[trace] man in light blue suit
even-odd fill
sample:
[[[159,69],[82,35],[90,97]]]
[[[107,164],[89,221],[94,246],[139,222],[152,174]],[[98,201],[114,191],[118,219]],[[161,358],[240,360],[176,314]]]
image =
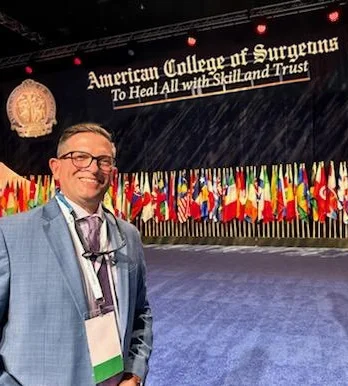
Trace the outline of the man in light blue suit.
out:
[[[58,144],[57,157],[50,160],[50,165],[53,175],[60,185],[60,192],[47,204],[25,213],[2,218],[0,222],[0,319],[1,323],[0,362],[0,385],[13,386],[74,386],[111,385],[133,386],[143,384],[148,371],[148,362],[152,348],[152,316],[146,293],[146,269],[141,241],[138,230],[132,225],[115,217],[100,204],[110,183],[114,170],[115,149],[109,133],[97,124],[85,123],[72,126],[65,130]],[[90,216],[98,217],[99,251],[93,251],[88,245],[88,238],[93,233],[86,220]],[[98,275],[104,267],[106,271],[103,281]]]

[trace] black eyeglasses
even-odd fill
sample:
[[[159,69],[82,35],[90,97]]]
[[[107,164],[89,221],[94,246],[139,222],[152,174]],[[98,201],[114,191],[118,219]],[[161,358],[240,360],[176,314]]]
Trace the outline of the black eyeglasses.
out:
[[[75,151],[71,151],[59,157],[59,159],[70,159],[75,167],[80,168],[88,168],[95,159],[98,166],[101,170],[106,172],[110,172],[115,165],[115,160],[112,156],[103,155],[96,157],[87,152]]]

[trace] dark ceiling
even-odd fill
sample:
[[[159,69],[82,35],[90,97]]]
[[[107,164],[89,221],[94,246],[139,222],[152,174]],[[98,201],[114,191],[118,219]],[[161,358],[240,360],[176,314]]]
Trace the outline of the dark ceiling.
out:
[[[290,1],[272,0],[127,0],[69,0],[43,1],[1,0],[0,5],[0,68],[13,67],[21,61],[14,60],[20,56],[35,56],[45,51],[85,42],[97,41],[97,44],[108,38],[155,28],[187,22],[197,23],[203,19],[224,15],[230,17],[230,13],[243,11],[248,19],[253,11],[275,9],[290,10],[304,6],[310,6],[325,5],[335,0],[294,0]]]
[[[35,1],[9,0],[1,0],[0,7],[0,58],[52,47],[136,31],[217,15],[278,3],[281,1],[263,0],[127,0],[86,0],[82,1],[64,0],[39,2]],[[28,36],[34,37],[34,42],[29,40]],[[11,28],[17,30],[12,32]]]

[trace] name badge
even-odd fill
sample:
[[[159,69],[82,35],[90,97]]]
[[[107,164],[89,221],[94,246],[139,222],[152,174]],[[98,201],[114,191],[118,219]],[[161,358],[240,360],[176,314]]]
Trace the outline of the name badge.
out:
[[[94,379],[95,383],[100,383],[122,372],[124,368],[122,353],[114,310],[105,314],[101,314],[85,321],[85,325],[91,361],[93,368]]]

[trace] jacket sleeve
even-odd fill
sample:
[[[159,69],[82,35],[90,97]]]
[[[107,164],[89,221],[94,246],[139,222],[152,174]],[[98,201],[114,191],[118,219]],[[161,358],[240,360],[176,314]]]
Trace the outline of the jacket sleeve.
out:
[[[136,307],[134,317],[133,327],[128,358],[125,364],[125,372],[134,374],[140,377],[144,381],[148,372],[148,361],[151,355],[153,338],[152,327],[152,312],[147,298],[146,279],[146,269],[143,248],[139,233],[137,230],[134,239],[138,267],[137,278],[137,292]]]
[[[2,230],[0,229],[0,341],[2,341],[3,330],[7,322],[8,316],[9,292],[10,270],[9,260],[8,253]],[[13,386],[20,386],[20,384],[5,370],[5,366],[3,362],[3,359],[0,355],[0,385]]]

